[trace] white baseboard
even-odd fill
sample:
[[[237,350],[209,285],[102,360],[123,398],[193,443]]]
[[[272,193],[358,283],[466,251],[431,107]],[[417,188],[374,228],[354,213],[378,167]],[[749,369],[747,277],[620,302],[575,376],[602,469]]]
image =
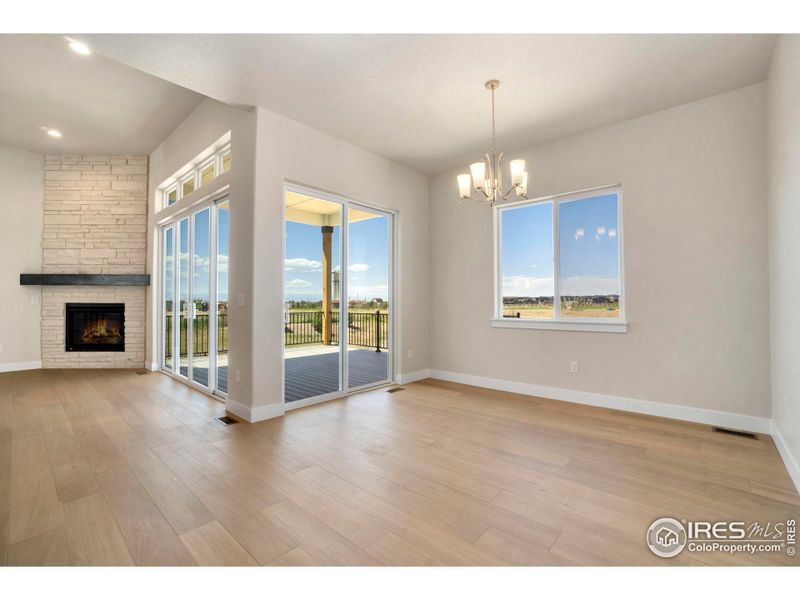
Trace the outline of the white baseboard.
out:
[[[29,362],[7,363],[0,363],[0,372],[8,372],[28,370],[38,369],[42,369],[42,361],[31,361]]]
[[[437,370],[432,369],[429,373],[430,377],[463,384],[594,406],[725,427],[735,429],[770,434],[772,430],[770,418],[766,418],[657,402],[538,385]]]
[[[153,372],[158,371],[160,367],[159,366],[158,362],[152,362],[150,363],[145,363],[145,367],[148,371]]]
[[[800,466],[785,441],[773,420],[771,434],[779,453],[794,484],[799,494],[800,492]]]
[[[229,398],[225,399],[226,410],[249,422],[253,423],[278,417],[283,416],[285,411],[283,403],[277,403],[266,405],[255,406],[253,407],[244,405]]]
[[[424,379],[430,377],[430,371],[427,369],[417,371],[403,374],[398,374],[395,379],[397,383],[401,385]]]

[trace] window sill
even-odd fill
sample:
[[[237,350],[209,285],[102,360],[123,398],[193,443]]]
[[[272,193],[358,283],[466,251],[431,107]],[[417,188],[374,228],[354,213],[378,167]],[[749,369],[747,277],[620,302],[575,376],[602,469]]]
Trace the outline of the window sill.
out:
[[[616,320],[603,321],[597,320],[578,320],[526,319],[506,318],[500,319],[496,318],[491,320],[491,326],[498,328],[554,330],[588,332],[623,333],[627,333],[627,322]]]

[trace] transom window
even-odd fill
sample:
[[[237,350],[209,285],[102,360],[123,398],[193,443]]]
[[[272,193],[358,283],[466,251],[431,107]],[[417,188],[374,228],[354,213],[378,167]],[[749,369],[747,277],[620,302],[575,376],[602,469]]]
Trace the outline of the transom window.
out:
[[[495,326],[625,332],[624,312],[620,207],[621,191],[618,186],[591,191],[503,205],[495,208],[497,268]]]
[[[180,199],[209,184],[217,177],[231,170],[231,154],[230,133],[228,133],[202,153],[189,165],[177,172],[159,187],[161,198],[161,207],[165,208],[174,204]]]

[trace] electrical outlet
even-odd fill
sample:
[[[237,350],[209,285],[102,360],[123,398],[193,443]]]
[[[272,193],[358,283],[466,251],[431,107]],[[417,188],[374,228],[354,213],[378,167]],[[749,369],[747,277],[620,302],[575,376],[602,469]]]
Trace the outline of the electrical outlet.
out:
[[[3,344],[0,344],[0,352],[1,354],[4,350],[4,348]]]
[[[235,378],[236,382],[240,382],[241,381],[240,376],[240,371],[237,369],[235,372]]]
[[[39,303],[39,296],[37,295],[32,295],[30,299],[30,303],[34,305],[38,305]]]
[[[237,305],[241,307],[245,306],[245,295],[241,293],[237,295]]]
[[[407,357],[408,359],[412,359],[413,357],[413,349],[408,349],[407,353]]]
[[[570,364],[570,373],[574,374],[578,374],[579,372],[579,365],[578,361],[571,361]]]

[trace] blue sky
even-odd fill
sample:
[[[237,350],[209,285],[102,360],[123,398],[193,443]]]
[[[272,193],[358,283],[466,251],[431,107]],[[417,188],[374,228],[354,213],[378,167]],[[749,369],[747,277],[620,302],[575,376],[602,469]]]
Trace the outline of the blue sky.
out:
[[[349,299],[371,299],[375,297],[388,298],[388,222],[385,216],[349,224]],[[321,300],[322,288],[322,242],[320,226],[292,222],[286,222],[285,300]],[[333,268],[338,271],[341,262],[340,227],[335,225],[332,241]]]
[[[616,193],[576,201],[561,203],[559,209],[559,229],[561,264],[561,295],[619,294],[617,202]],[[502,250],[503,296],[552,296],[554,273],[552,255],[552,202],[545,202],[502,211]]]
[[[194,260],[195,266],[192,279],[194,300],[209,300],[209,213],[207,209],[196,214],[195,221],[195,237]],[[220,207],[218,211],[218,299],[222,301],[228,301],[228,264],[229,242],[229,209]],[[185,292],[188,281],[187,274],[184,269],[188,269],[188,220],[182,220],[178,226],[181,236],[181,241],[179,251],[181,258],[181,279],[179,283],[181,287],[181,297],[185,299]],[[171,254],[174,240],[168,235],[165,241],[167,254]],[[171,265],[167,263],[167,278],[172,277]]]

